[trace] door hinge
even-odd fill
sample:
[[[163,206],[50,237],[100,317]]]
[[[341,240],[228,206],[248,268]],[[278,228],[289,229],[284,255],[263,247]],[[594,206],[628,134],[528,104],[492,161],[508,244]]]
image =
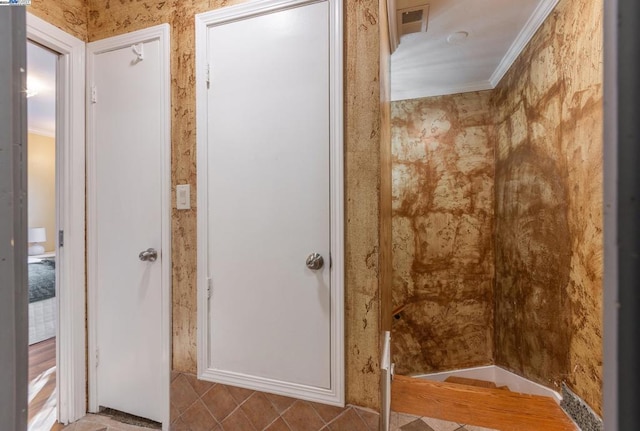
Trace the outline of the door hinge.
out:
[[[63,230],[59,230],[58,235],[58,245],[59,247],[63,247],[64,243],[64,232]]]
[[[207,294],[208,299],[210,299],[212,295],[212,280],[213,279],[209,278],[207,280]]]
[[[99,349],[96,349],[95,354],[95,367],[98,367],[99,363]]]
[[[97,104],[97,88],[94,84],[94,86],[91,86],[91,102],[95,104],[96,102]]]
[[[210,88],[211,72],[210,64],[207,64],[206,69],[206,77],[207,89],[209,89]]]

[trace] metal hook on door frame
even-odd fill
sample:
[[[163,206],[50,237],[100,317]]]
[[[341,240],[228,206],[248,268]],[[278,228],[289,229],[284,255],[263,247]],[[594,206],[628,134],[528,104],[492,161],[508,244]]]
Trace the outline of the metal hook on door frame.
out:
[[[132,50],[137,57],[137,58],[134,62],[136,63],[144,60],[144,45],[145,44],[141,43],[136,45],[135,44],[131,46]]]

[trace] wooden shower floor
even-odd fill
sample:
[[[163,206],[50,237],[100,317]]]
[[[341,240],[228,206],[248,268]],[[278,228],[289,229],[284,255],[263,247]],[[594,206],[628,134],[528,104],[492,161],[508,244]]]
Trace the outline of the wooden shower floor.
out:
[[[485,388],[454,383],[438,382],[415,378],[395,375],[392,384],[391,411],[436,418],[449,421],[474,425],[506,431],[574,431],[578,429],[554,400],[546,397],[516,393],[501,389]]]

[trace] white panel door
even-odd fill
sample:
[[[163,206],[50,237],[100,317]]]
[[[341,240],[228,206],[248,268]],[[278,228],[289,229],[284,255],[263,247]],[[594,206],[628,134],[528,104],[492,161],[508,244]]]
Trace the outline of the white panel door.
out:
[[[233,20],[206,28],[206,39],[210,80],[206,96],[206,166],[198,166],[199,174],[206,168],[207,236],[198,240],[206,242],[206,269],[212,289],[209,300],[208,359],[209,379],[238,385],[303,397],[302,393],[287,391],[292,387],[332,390],[332,351],[334,294],[331,273],[331,101],[331,4],[325,1],[306,4]],[[325,263],[320,269],[310,269],[305,263],[312,252],[321,255]]]
[[[90,154],[89,173],[89,273],[90,293],[93,303],[88,316],[94,337],[90,357],[96,372],[90,380],[93,397],[91,404],[92,410],[102,407],[110,408],[165,423],[168,412],[168,380],[167,321],[169,248],[166,233],[166,167],[168,132],[166,48],[158,37],[147,40],[148,32],[143,31],[89,44],[89,72],[88,81],[92,88],[89,103],[90,122],[89,145]],[[151,248],[157,252],[157,261],[139,253]]]

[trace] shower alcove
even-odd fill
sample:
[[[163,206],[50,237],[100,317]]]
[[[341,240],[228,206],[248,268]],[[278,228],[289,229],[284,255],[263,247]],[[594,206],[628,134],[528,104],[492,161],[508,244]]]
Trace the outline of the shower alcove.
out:
[[[506,386],[512,394],[524,394],[528,397],[546,396],[554,406],[569,394],[582,401],[596,420],[602,411],[602,189],[602,39],[602,2],[598,0],[563,1],[535,2],[540,9],[545,2],[549,10],[497,80],[490,79],[485,88],[408,95],[394,90],[396,71],[407,65],[401,43],[391,59],[392,281],[391,357],[396,373],[392,391],[392,410],[399,396],[409,393],[412,382],[401,376],[429,378],[417,383],[432,390],[451,389],[459,395],[481,393],[484,401],[471,407],[467,415],[475,417]],[[438,29],[437,17],[447,13],[442,3],[432,2],[428,32],[424,35],[410,35],[414,41]],[[430,412],[446,416],[450,411],[443,400],[421,395],[415,399],[435,408]],[[479,35],[470,30],[470,38]]]

